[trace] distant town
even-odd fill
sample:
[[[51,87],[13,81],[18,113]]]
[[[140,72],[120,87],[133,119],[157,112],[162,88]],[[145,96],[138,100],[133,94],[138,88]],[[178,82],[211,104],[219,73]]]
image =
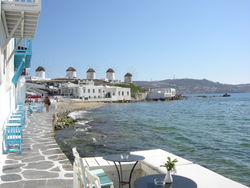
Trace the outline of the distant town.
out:
[[[111,68],[107,69],[105,78],[96,78],[96,73],[93,68],[89,68],[86,72],[86,78],[82,79],[77,77],[77,72],[74,67],[70,67],[66,69],[65,73],[65,77],[61,78],[56,78],[50,79],[46,77],[46,71],[44,67],[40,66],[36,68],[36,75],[27,77],[27,92],[28,96],[32,96],[57,95],[77,99],[84,101],[90,101],[113,102],[117,101],[120,102],[138,101],[145,100],[168,100],[173,99],[176,95],[176,88],[153,88],[141,87],[133,84],[133,75],[130,73],[125,73],[123,81],[116,79],[115,75],[115,71]]]

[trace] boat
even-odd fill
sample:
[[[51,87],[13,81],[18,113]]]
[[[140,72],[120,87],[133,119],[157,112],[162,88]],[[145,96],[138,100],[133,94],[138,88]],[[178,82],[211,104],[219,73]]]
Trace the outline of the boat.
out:
[[[230,97],[232,95],[230,95],[226,93],[225,94],[224,93],[222,97]]]

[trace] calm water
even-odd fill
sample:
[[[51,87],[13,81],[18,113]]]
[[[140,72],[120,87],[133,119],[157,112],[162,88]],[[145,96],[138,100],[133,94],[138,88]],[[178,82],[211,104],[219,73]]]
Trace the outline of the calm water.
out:
[[[166,102],[153,102],[106,105],[88,112],[81,112],[82,120],[76,123],[74,127],[57,132],[57,139],[65,153],[72,159],[71,150],[72,146],[77,146],[80,151],[81,156],[101,156],[112,153],[119,153],[125,151],[140,150],[160,148],[168,151],[206,167],[221,174],[244,184],[250,186],[250,94],[234,94],[230,97],[213,97],[209,98],[191,97],[186,100]]]

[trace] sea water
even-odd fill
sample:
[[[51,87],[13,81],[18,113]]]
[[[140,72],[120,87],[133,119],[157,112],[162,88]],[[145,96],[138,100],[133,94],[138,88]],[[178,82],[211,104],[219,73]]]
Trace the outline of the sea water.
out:
[[[221,95],[216,94],[205,97],[190,96],[185,100],[158,102],[148,102],[117,104],[109,104],[87,112],[81,112],[81,118],[70,128],[57,132],[57,139],[63,150],[70,159],[72,159],[71,148],[76,146],[82,156],[103,156],[107,154],[160,148],[192,161],[227,177],[244,184],[250,186],[250,94],[232,94],[231,97],[220,97]]]

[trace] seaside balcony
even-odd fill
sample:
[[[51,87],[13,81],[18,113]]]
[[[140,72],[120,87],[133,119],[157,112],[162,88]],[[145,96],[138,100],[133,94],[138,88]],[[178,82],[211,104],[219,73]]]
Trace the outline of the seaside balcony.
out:
[[[20,44],[20,40],[16,39],[15,40],[15,49],[16,49],[14,57],[14,63],[15,73],[12,79],[12,83],[16,84],[18,82],[19,78],[23,73],[25,70],[25,69],[30,67],[30,63],[32,54],[32,40],[30,39],[24,39]]]
[[[24,68],[30,68],[30,64],[32,53],[32,40],[30,39],[24,39],[19,45],[18,43],[18,39],[15,39],[15,44],[16,52],[15,50],[14,61],[15,68],[16,70],[19,66],[21,62],[24,62]]]
[[[177,171],[176,175],[180,176],[185,177],[195,182],[197,188],[209,188],[213,187],[220,188],[218,187],[237,188],[247,188],[247,186],[234,181],[212,171],[204,167],[194,163],[188,160],[161,149],[155,149],[151,150],[148,150],[131,152],[131,154],[140,155],[145,157],[145,159],[137,164],[132,176],[131,187],[134,188],[134,181],[139,178],[145,176],[153,174],[167,174],[166,168],[161,166],[166,162],[168,155],[172,159],[177,159],[176,167]],[[89,166],[90,170],[103,169],[107,175],[111,178],[114,183],[114,188],[119,187],[117,174],[116,169],[113,162],[107,161],[102,158],[104,157],[86,157],[82,159],[84,164]],[[122,166],[124,179],[128,179],[130,170],[133,166],[134,162],[129,162],[125,163],[122,163]],[[127,186],[123,186],[123,188],[129,188],[128,184]],[[185,185],[181,186],[185,188]]]

